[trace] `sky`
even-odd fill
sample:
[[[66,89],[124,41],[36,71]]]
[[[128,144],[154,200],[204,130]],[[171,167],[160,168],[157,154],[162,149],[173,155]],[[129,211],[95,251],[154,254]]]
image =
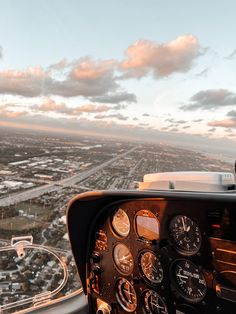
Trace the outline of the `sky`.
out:
[[[236,152],[236,36],[235,1],[200,1],[122,0],[118,1],[40,0],[0,0],[0,126],[34,129],[43,129],[75,133],[86,132],[126,138],[140,138],[150,141],[172,142],[187,146],[224,148]]]

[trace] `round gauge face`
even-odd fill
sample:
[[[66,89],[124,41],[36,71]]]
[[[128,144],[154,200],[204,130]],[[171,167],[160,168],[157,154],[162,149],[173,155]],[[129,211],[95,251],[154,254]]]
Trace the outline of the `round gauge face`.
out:
[[[163,270],[160,262],[156,255],[150,251],[145,251],[140,254],[139,264],[141,272],[145,280],[152,284],[157,284],[161,282],[163,278]]]
[[[124,310],[128,312],[132,312],[136,310],[137,306],[137,296],[134,288],[132,284],[127,280],[123,278],[122,278],[120,279],[119,279],[116,285],[116,297],[119,304]]]
[[[119,208],[113,215],[111,221],[112,228],[116,235],[120,237],[127,237],[130,231],[130,223],[129,218],[127,214],[123,209]]]
[[[202,273],[196,265],[191,262],[187,260],[178,260],[173,266],[173,272],[172,272],[174,280],[176,287],[184,299],[185,299],[191,302],[196,303],[202,300],[205,296],[207,288],[206,282],[204,277]]]
[[[158,293],[152,290],[148,290],[144,295],[144,308],[146,313],[151,314],[168,314],[167,308],[165,303]]]
[[[114,247],[113,254],[113,259],[116,266],[119,272],[124,275],[129,275],[133,270],[133,268],[134,264],[132,255],[128,247],[125,245],[121,243],[119,243]]]
[[[178,215],[171,219],[171,221],[169,227],[170,236],[174,243],[176,251],[183,255],[190,256],[196,254],[199,250],[201,246],[202,240],[201,233],[198,226],[193,220],[186,216],[182,215]]]

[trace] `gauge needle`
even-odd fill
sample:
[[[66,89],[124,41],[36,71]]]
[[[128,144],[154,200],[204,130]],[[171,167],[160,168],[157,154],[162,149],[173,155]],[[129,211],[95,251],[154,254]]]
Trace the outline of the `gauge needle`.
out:
[[[176,276],[183,278],[188,279],[188,277],[180,274],[176,274]]]
[[[187,231],[186,224],[183,216],[182,218],[182,222],[184,231]]]
[[[119,259],[121,261],[127,259],[129,257],[129,253],[128,255],[125,255]]]
[[[151,302],[149,303],[151,304],[157,308],[160,309],[165,309],[165,307],[163,307],[158,304]]]

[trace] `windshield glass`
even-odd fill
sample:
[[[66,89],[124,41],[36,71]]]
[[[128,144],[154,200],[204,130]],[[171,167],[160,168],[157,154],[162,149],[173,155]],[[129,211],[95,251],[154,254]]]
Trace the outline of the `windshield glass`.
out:
[[[182,2],[164,1],[64,1],[28,0],[16,1],[2,0],[0,14],[1,25],[0,30],[0,312],[12,313],[55,300],[70,296],[79,291],[80,284],[70,247],[66,226],[66,207],[70,199],[79,193],[99,189],[134,189],[147,173],[178,171],[233,171],[236,152],[236,92],[235,85],[236,43],[235,1],[216,2],[212,1]]]

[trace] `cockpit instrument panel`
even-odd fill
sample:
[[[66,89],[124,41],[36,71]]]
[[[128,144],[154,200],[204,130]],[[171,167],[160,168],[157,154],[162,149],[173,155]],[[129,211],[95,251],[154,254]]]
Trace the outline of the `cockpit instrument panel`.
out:
[[[68,211],[69,231],[72,247],[84,290],[88,297],[90,313],[124,313],[147,314],[151,313],[166,314],[211,313],[236,314],[236,215],[236,195],[231,194],[228,198],[221,196],[193,194],[191,196],[175,192],[174,197],[169,192],[122,192],[104,192],[100,194],[88,193],[77,198],[71,203]],[[76,221],[83,221],[81,225],[70,227]]]

